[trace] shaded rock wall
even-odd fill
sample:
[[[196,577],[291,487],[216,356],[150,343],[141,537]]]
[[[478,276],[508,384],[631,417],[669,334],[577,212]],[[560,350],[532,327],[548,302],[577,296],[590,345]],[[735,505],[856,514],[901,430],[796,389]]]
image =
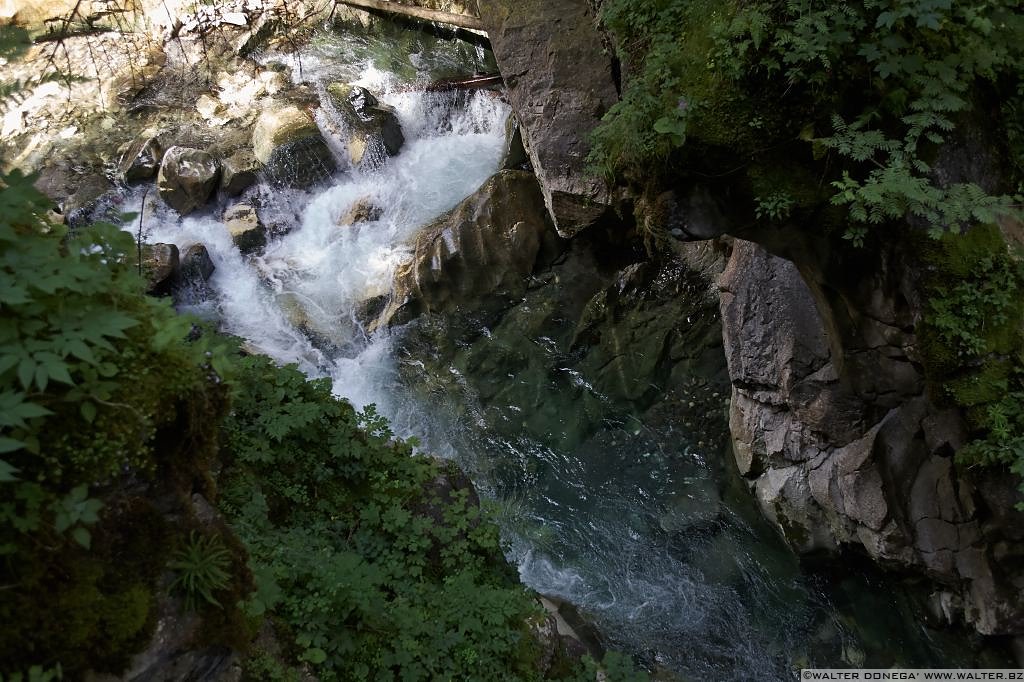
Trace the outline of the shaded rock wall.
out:
[[[588,136],[604,114],[618,99],[613,77],[611,58],[604,52],[592,9],[585,0],[479,0],[479,15],[487,27],[495,56],[508,88],[508,97],[525,133],[526,148],[543,190],[545,203],[561,236],[570,237],[593,223],[607,210],[610,200],[607,187],[600,179],[586,172],[586,158],[589,152]]]
[[[1021,572],[1020,513],[985,489],[990,484],[954,466],[952,456],[967,438],[960,413],[936,406],[926,393],[919,366],[913,362],[915,335],[901,324],[900,291],[873,286],[839,292],[833,303],[807,283],[818,276],[804,277],[793,262],[773,255],[756,243],[736,239],[731,260],[720,280],[724,342],[733,388],[730,421],[736,459],[742,474],[748,479],[763,512],[799,553],[836,553],[845,546],[860,548],[883,566],[923,573],[937,583],[933,599],[939,616],[951,623],[963,619],[985,635],[1024,632],[1024,607],[1019,598],[1024,582]],[[877,262],[873,271],[882,277],[899,264],[895,257]],[[852,312],[860,323],[837,319]]]

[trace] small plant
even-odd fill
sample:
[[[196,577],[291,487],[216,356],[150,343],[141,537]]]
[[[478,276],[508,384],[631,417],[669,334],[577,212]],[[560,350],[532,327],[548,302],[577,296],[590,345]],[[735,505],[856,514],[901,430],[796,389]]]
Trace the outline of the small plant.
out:
[[[756,201],[755,214],[758,219],[766,219],[772,221],[779,221],[789,217],[795,200],[788,194],[784,192],[776,192],[764,197],[757,197]]]
[[[169,563],[169,567],[177,571],[178,575],[172,583],[171,589],[181,589],[185,594],[185,609],[192,611],[197,610],[200,598],[207,603],[218,607],[222,606],[213,595],[214,591],[222,590],[228,586],[231,577],[228,571],[230,564],[230,557],[220,538],[215,536],[200,536],[194,530],[188,544],[177,552]]]

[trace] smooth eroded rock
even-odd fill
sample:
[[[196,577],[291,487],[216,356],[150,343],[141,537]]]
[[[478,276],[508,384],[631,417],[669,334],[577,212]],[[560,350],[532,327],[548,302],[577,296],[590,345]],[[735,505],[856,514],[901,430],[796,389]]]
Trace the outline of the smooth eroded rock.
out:
[[[206,204],[215,190],[220,177],[220,167],[218,161],[210,154],[202,150],[177,146],[173,146],[166,151],[161,164],[157,182],[159,193],[163,200],[182,215],[186,215]]]
[[[548,225],[539,188],[534,175],[520,171],[500,171],[454,209],[420,231],[416,237],[413,258],[398,269],[390,303],[375,325],[403,323],[424,312],[450,311],[460,307],[471,308],[486,297],[496,295],[507,298],[523,291],[541,251]]]
[[[262,111],[253,130],[252,144],[255,157],[266,169],[266,173],[273,182],[295,187],[306,187],[326,179],[336,170],[336,162],[311,115],[293,104]]]

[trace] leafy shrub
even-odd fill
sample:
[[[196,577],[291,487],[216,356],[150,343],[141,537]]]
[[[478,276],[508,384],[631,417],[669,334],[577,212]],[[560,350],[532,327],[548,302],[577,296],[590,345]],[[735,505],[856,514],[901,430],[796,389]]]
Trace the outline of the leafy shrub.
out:
[[[664,163],[688,138],[733,150],[732,166],[741,166],[799,137],[810,141],[818,158],[830,153],[839,162],[833,202],[848,209],[847,239],[862,244],[867,227],[911,216],[927,224],[934,236],[1019,211],[1021,197],[992,196],[971,182],[938,183],[931,168],[937,146],[947,141],[962,116],[985,108],[975,105],[978,82],[1001,92],[1008,118],[1003,133],[1012,141],[1019,138],[1019,123],[1012,118],[1019,95],[1018,75],[1024,67],[1024,19],[1015,2],[1004,0],[975,4],[935,0],[860,0],[850,3],[821,3],[813,0],[707,3],[697,0],[605,0],[601,17],[612,33],[627,67],[623,100],[608,113],[594,135],[592,161],[608,175],[643,176]],[[672,108],[685,102],[685,114]]]
[[[294,367],[278,368],[265,358],[248,358],[240,364],[233,414],[225,426],[225,450],[231,458],[222,476],[223,508],[249,549],[258,590],[247,606],[251,614],[273,613],[293,636],[297,657],[313,666],[321,680],[378,678],[381,674],[408,679],[530,679],[536,651],[525,625],[537,608],[502,558],[496,528],[482,521],[465,488],[443,492],[450,473],[434,460],[411,455],[411,444],[394,440],[385,423],[370,410],[358,414],[348,403],[333,396],[327,380],[307,381]]]
[[[929,258],[933,270],[926,284],[929,308],[920,334],[926,369],[932,382],[941,387],[946,397],[966,411],[972,440],[957,452],[957,462],[966,465],[1006,465],[1022,479],[1021,489],[1024,493],[1024,294],[1024,254],[1011,253],[996,226],[979,226],[962,235],[946,235],[935,245]]]
[[[163,302],[146,297],[132,258],[135,248],[130,236],[109,225],[97,225],[71,235],[48,219],[49,201],[32,186],[34,178],[14,172],[0,176],[0,551],[0,584],[5,587],[0,604],[0,659],[13,669],[60,664],[68,675],[78,676],[87,668],[119,670],[148,639],[153,620],[154,594],[166,557],[164,548],[174,535],[149,501],[123,491],[122,480],[148,481],[160,466],[166,473],[162,485],[172,484],[177,470],[190,477],[210,454],[225,399],[210,366],[221,359],[206,339],[186,343],[192,325]]]

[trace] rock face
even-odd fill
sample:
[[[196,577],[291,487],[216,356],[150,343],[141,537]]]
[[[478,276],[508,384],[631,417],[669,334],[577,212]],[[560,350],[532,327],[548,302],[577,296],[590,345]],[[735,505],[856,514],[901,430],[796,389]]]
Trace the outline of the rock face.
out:
[[[524,290],[544,245],[549,229],[536,179],[530,174],[520,171],[501,171],[489,179],[478,191],[416,235],[413,258],[397,271],[391,302],[373,327],[406,322],[421,313],[451,311],[461,306],[469,308],[486,296],[511,297]]]
[[[197,149],[175,146],[166,150],[161,164],[157,182],[160,196],[170,206],[181,214],[185,215],[206,204],[216,188],[220,175],[220,167],[216,159],[206,152]]]
[[[379,163],[384,157],[397,155],[404,144],[404,136],[396,113],[394,109],[380,103],[374,95],[364,88],[340,83],[333,83],[326,88],[331,102],[344,124],[348,138],[346,144],[352,165],[357,166]]]
[[[326,179],[336,170],[336,162],[312,117],[306,112],[294,105],[286,105],[263,111],[258,118],[253,133],[252,144],[255,157],[265,168],[270,179],[281,184],[296,187],[306,187]]]
[[[570,237],[594,222],[604,213],[610,200],[604,184],[586,172],[587,138],[607,110],[618,100],[609,55],[604,52],[591,7],[587,0],[547,0],[543,2],[516,0],[479,0],[479,14],[488,31],[496,59],[507,84],[510,102],[523,129],[530,158],[542,188],[545,202],[560,236]]]
[[[1024,516],[998,497],[1007,494],[1009,483],[997,494],[989,481],[957,470],[951,454],[966,440],[966,429],[958,412],[937,408],[923,391],[923,380],[912,361],[914,344],[907,285],[899,279],[908,269],[896,260],[884,260],[869,269],[876,276],[843,293],[839,306],[807,283],[820,281],[813,273],[806,279],[792,262],[772,255],[752,242],[736,240],[731,259],[720,280],[723,333],[733,392],[730,421],[737,465],[750,482],[762,511],[799,552],[834,552],[844,545],[858,546],[881,565],[923,572],[937,582],[936,596],[947,619],[965,620],[983,634],[1024,633],[1024,603],[1019,598],[1024,582],[1019,566],[1024,553],[1021,528]]]

